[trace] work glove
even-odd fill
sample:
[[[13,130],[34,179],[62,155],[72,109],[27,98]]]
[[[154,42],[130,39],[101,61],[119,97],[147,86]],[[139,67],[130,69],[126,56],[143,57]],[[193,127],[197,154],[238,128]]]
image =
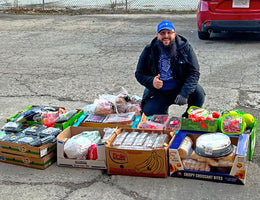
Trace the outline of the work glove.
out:
[[[186,98],[179,94],[179,96],[178,94],[175,100],[175,103],[178,105],[182,105],[187,104],[187,98]]]

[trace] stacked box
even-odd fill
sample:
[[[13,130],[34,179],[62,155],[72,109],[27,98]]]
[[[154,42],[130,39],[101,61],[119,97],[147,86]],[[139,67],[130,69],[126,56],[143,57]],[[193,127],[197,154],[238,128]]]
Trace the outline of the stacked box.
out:
[[[20,144],[3,141],[0,141],[0,161],[8,163],[17,164],[29,167],[41,169],[45,169],[46,168],[56,161],[57,156],[56,155],[56,146],[57,148],[56,142],[52,143],[45,144],[38,147],[28,145],[24,143]],[[83,110],[77,110],[77,113],[71,118],[67,121],[62,123],[54,123],[54,127],[62,130],[74,124],[75,121],[83,114]],[[21,113],[26,111],[36,106],[32,105],[17,113],[11,117],[7,119],[7,123],[8,122],[17,117]],[[35,124],[41,124],[40,122],[32,121],[26,121],[23,123],[24,127],[31,126]],[[57,109],[59,108],[66,109],[61,107],[53,107]]]
[[[168,176],[168,149],[175,136],[173,132],[168,131],[150,130],[144,130],[150,134],[153,133],[159,133],[157,134],[163,133],[168,135],[170,139],[169,143],[162,147],[163,148],[158,148],[150,150],[126,149],[117,148],[112,145],[117,135],[119,135],[122,131],[131,132],[136,131],[140,133],[144,131],[143,129],[123,129],[121,128],[117,130],[116,134],[111,137],[106,144],[107,170],[108,174],[122,175],[139,176],[156,177],[160,177],[164,178]]]
[[[34,168],[43,169],[47,168],[49,166],[56,161],[56,142],[43,145],[39,147],[36,147],[30,146],[26,144],[19,144],[2,141],[0,141],[0,161],[8,163],[21,165]]]
[[[56,162],[56,154],[57,153],[53,152],[41,158],[31,157],[23,156],[19,155],[0,152],[0,161],[3,162],[19,165],[20,165],[33,168],[41,169],[45,169],[55,162]]]

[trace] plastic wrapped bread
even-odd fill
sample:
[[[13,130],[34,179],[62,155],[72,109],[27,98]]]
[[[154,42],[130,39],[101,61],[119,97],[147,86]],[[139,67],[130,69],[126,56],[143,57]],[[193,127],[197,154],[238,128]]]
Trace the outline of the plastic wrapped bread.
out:
[[[165,145],[163,144],[168,144],[170,138],[169,137],[167,134],[160,134],[156,139],[156,140],[153,146],[154,150],[156,148],[161,148]]]
[[[132,146],[138,134],[139,133],[134,131],[130,133],[129,133],[122,144],[122,146]]]
[[[193,143],[190,137],[186,136],[182,142],[178,150],[179,154],[181,159],[186,159],[189,154],[193,151],[192,146]]]
[[[126,132],[124,131],[118,135],[117,136],[114,141],[112,145],[114,146],[118,146],[122,145],[122,144],[126,137],[129,133],[130,132]]]
[[[148,135],[144,144],[144,148],[146,149],[150,149],[153,147],[154,141],[155,143],[157,136],[158,138],[158,134],[156,133],[152,133]]]
[[[143,146],[145,141],[146,141],[146,139],[149,134],[146,132],[141,132],[143,133],[139,133],[136,138],[136,139],[133,144],[133,147],[138,147]]]

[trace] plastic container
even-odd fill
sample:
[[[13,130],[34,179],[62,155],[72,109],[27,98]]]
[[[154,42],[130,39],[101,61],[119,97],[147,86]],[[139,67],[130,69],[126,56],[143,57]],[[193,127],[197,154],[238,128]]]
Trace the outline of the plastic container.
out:
[[[231,143],[230,137],[222,133],[207,133],[202,135],[197,138],[196,143],[195,152],[199,155],[205,157],[213,158],[222,157],[232,153],[233,149],[233,145]]]

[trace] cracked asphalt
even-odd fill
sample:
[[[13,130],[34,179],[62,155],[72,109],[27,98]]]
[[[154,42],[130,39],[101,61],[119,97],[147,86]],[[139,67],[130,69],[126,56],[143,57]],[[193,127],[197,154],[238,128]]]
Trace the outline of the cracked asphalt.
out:
[[[260,35],[253,33],[229,33],[215,34],[213,39],[206,41],[199,40],[197,36],[196,21],[196,15],[157,15],[153,14],[109,15],[79,15],[75,16],[61,15],[12,15],[0,14],[0,126],[4,124],[7,118],[30,105],[41,105],[62,106],[68,109],[81,108],[91,103],[102,94],[118,94],[123,86],[130,95],[142,95],[143,87],[136,82],[134,75],[136,65],[140,54],[145,45],[155,36],[157,24],[162,20],[169,19],[175,24],[176,31],[187,38],[192,45],[198,57],[201,70],[200,84],[205,88],[207,94],[204,108],[213,111],[239,109],[252,114],[258,119],[260,118],[260,63]],[[257,139],[254,157],[248,164],[247,180],[244,186],[178,178],[154,178],[108,175],[103,171],[99,170],[57,167],[55,163],[45,170],[41,170],[10,164],[0,163],[0,199],[7,200],[17,200],[30,199],[34,200],[55,199],[63,200],[82,199],[179,199],[260,199],[260,155],[259,139]],[[171,106],[170,115],[179,116],[185,111],[185,106]]]

